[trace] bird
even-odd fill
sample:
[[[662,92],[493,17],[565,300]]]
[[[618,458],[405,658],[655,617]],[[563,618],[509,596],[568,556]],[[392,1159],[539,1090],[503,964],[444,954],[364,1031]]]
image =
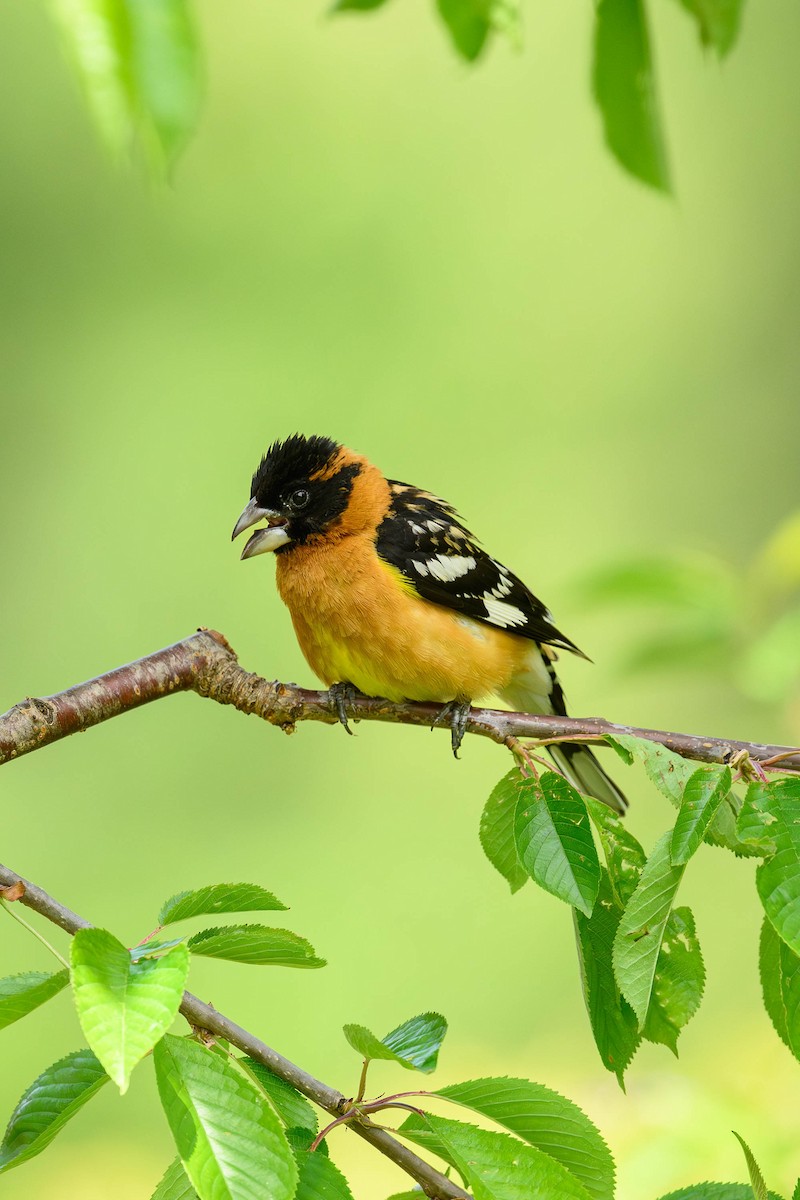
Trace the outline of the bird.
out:
[[[429,491],[388,478],[364,456],[327,437],[295,434],[271,444],[252,477],[250,499],[233,528],[233,539],[264,520],[243,547],[242,560],[274,552],[278,593],[288,608],[300,648],[312,671],[328,686],[332,707],[349,733],[347,710],[358,693],[394,702],[425,701],[441,704],[440,720],[450,720],[452,750],[457,757],[472,702],[494,696],[514,711],[566,715],[564,694],[555,669],[559,650],[587,657],[555,624],[552,613],[510,570],[482,548],[450,504]],[[628,804],[589,747],[561,742],[548,748],[556,765],[574,786],[622,814]]]

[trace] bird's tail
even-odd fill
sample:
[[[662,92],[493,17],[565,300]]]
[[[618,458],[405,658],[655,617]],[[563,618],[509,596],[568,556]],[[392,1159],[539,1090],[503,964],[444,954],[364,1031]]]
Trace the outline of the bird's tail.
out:
[[[588,747],[567,743],[561,743],[548,748],[550,754],[557,766],[578,791],[589,795],[604,803],[618,814],[623,815],[628,807],[627,799],[623,793],[603,769],[593,752]]]

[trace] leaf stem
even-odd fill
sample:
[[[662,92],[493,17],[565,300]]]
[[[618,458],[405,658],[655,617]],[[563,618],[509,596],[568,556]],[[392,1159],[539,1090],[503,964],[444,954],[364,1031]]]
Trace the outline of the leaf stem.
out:
[[[360,1103],[363,1099],[365,1094],[368,1069],[371,1060],[368,1058],[364,1058],[363,1062],[358,1091],[356,1098],[356,1103]]]
[[[16,921],[21,925],[49,950],[52,955],[61,963],[63,967],[69,970],[69,964],[63,956],[53,947],[49,941],[31,925],[11,908],[9,904],[4,901],[0,901],[0,904],[10,917]]]

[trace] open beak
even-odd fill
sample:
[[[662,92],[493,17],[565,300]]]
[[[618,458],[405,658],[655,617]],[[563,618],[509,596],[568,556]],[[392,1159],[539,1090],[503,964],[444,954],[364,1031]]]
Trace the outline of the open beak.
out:
[[[248,540],[240,558],[245,559],[264,553],[274,551],[291,540],[286,529],[288,519],[273,510],[259,507],[255,498],[252,498],[244,509],[235,526],[232,535],[232,541],[244,531],[265,518],[268,522],[267,527],[255,531]]]

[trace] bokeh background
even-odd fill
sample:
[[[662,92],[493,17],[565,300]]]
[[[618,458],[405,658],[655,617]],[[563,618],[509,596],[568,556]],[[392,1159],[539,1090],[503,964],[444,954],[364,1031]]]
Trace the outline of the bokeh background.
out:
[[[641,724],[776,741],[800,737],[791,707],[747,698],[719,673],[627,673],[619,667],[638,615],[588,604],[575,582],[589,570],[626,557],[680,551],[745,564],[798,501],[800,242],[797,219],[800,9],[789,0],[747,5],[741,42],[723,68],[701,55],[679,4],[653,4],[659,75],[678,194],[665,200],[624,176],[604,149],[588,91],[590,6],[529,4],[525,52],[499,44],[474,71],[458,62],[428,5],[402,0],[370,18],[323,19],[321,3],[200,2],[196,8],[207,52],[207,98],[200,128],[167,191],[113,172],[97,144],[43,3],[0,6],[2,394],[0,400],[0,706],[57,690],[209,625],[225,631],[248,669],[310,684],[265,558],[242,565],[228,539],[258,457],[272,439],[296,430],[329,434],[370,454],[390,475],[435,489],[457,503],[479,536],[554,608],[560,623],[597,663],[562,663],[571,710]],[[789,1191],[800,1171],[797,1126],[800,1075],[762,1013],[757,976],[758,909],[751,865],[706,847],[690,869],[681,900],[694,906],[709,973],[706,996],[674,1059],[661,1047],[641,1050],[623,1095],[597,1059],[582,1003],[568,910],[531,886],[514,899],[481,855],[476,826],[487,791],[508,766],[496,747],[470,742],[456,764],[442,735],[363,725],[354,739],[328,728],[302,726],[292,738],[187,695],[163,702],[9,766],[2,774],[1,859],[130,943],[147,933],[165,896],[215,880],[258,880],[292,905],[286,922],[310,938],[330,966],[308,974],[199,961],[192,988],[331,1084],[354,1088],[359,1066],[339,1031],[350,1020],[383,1032],[413,1013],[434,1007],[450,1019],[438,1082],[494,1073],[530,1076],[578,1099],[605,1133],[618,1160],[620,1200],[640,1200],[704,1178],[746,1178],[731,1127],[749,1139],[773,1188]],[[3,1179],[7,1200],[147,1198],[173,1153],[146,1064],[122,1101],[107,1088],[42,1157]],[[2,1036],[0,1104],[4,1116],[37,1072],[82,1041],[65,995]],[[345,1131],[332,1144],[359,1200],[381,1200],[405,1179]],[[631,827],[648,846],[673,818],[664,801],[630,771]],[[0,932],[0,974],[50,966],[46,952],[6,919]],[[407,1086],[404,1071],[374,1067],[378,1090]]]

